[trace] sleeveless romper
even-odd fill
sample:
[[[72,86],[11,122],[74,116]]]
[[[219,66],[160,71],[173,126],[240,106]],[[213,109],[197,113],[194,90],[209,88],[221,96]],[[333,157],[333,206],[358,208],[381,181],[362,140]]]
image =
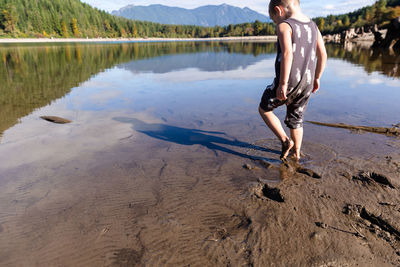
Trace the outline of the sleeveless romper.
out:
[[[277,44],[277,56],[275,62],[275,70],[276,76],[272,84],[266,88],[261,99],[260,108],[266,111],[271,111],[285,103],[287,107],[287,114],[284,122],[289,128],[294,129],[302,127],[304,119],[304,112],[310,96],[312,92],[317,59],[316,56],[316,50],[318,33],[318,29],[315,23],[311,20],[308,22],[303,22],[290,18],[283,21],[291,26],[292,30],[293,61],[289,77],[287,95],[287,99],[282,101],[276,98],[277,96],[276,91],[279,84],[280,76],[281,59],[282,55],[279,40]]]

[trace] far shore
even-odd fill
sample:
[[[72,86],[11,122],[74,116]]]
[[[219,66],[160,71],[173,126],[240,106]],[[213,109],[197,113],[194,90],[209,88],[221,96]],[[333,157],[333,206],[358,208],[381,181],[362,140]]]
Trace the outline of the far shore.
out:
[[[96,42],[151,42],[174,41],[261,41],[274,42],[277,40],[277,36],[248,36],[244,37],[226,37],[204,38],[4,38],[0,38],[0,43],[65,43]]]

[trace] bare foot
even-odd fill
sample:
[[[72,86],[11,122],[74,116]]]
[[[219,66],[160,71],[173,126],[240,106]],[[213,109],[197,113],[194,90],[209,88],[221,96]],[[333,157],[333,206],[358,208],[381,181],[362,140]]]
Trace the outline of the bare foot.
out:
[[[297,152],[297,150],[294,154],[293,152],[292,158],[293,156],[293,160],[294,160],[298,163],[299,163],[301,158],[305,156],[304,155],[302,152]]]
[[[290,151],[293,147],[294,146],[294,142],[290,139],[289,139],[284,142],[282,142],[282,150],[280,158],[282,160],[286,160],[287,157]]]

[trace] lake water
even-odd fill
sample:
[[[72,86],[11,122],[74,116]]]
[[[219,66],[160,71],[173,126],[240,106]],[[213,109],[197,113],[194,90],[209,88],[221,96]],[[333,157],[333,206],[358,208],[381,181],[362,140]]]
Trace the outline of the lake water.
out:
[[[279,169],[279,144],[263,123],[258,113],[259,99],[274,77],[275,44],[254,42],[177,42],[150,43],[4,45],[0,48],[0,202],[0,265],[42,265],[96,266],[139,261],[145,250],[149,267],[166,262],[175,265],[199,264],[205,259],[198,255],[213,229],[232,219],[232,214],[241,214],[241,196],[247,185],[259,178],[277,182],[286,177]],[[355,46],[346,48],[328,45],[329,58],[320,91],[312,96],[306,115],[307,120],[331,123],[389,127],[400,122],[399,114],[400,84],[399,54],[371,50]],[[358,157],[360,166],[375,156],[397,151],[394,138],[370,133],[358,133],[306,123],[304,143],[305,165],[322,174],[333,160],[345,162]],[[251,172],[241,167],[245,163],[251,163],[248,156],[260,156],[278,168]],[[40,116],[57,116],[71,120],[69,124],[56,124],[43,120]],[[286,109],[281,108],[276,113],[282,120]]]
[[[16,155],[0,161],[1,169],[55,157],[56,146],[63,150],[59,157],[71,158],[85,150],[100,150],[131,135],[133,126],[122,122],[124,118],[135,118],[141,123],[155,122],[183,128],[222,132],[234,138],[250,142],[258,139],[266,132],[257,112],[259,100],[266,85],[270,84],[274,76],[273,68],[276,50],[274,43],[208,42],[167,42],[163,43],[69,44],[43,45],[4,45],[0,47],[2,62],[0,73],[1,87],[0,104],[0,131],[2,135],[0,149]],[[384,53],[354,46],[344,48],[339,46],[327,45],[329,57],[326,71],[322,79],[321,90],[311,99],[306,116],[307,120],[325,122],[387,127],[400,122],[398,115],[398,102],[400,98],[400,82],[399,55]],[[54,125],[40,119],[44,114],[64,117],[73,121],[71,125]],[[152,136],[161,139],[170,138],[172,142],[180,143],[179,132],[176,136]],[[30,142],[29,149],[20,143],[37,139],[42,141],[46,146],[38,142]],[[279,116],[283,117],[286,110],[282,108],[276,111]],[[151,126],[142,124],[139,128]]]

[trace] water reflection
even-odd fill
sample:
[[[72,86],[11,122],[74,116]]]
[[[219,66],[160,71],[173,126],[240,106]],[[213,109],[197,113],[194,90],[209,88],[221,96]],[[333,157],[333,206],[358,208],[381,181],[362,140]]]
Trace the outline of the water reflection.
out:
[[[227,52],[213,53],[201,53],[168,56],[166,56],[143,60],[130,62],[122,65],[123,69],[129,70],[135,73],[146,72],[150,72],[159,74],[164,73],[191,68],[196,68],[202,71],[212,72],[219,71],[226,71],[235,70],[239,68],[245,68],[258,62],[266,58],[270,57],[270,55],[266,54],[259,55],[258,57],[249,57],[248,55],[240,54],[231,54]]]
[[[369,48],[369,46],[362,45],[358,45],[353,43],[348,43],[344,46],[340,45],[328,44],[327,47],[328,57],[333,58],[339,58],[357,65],[363,66],[367,73],[378,72],[390,77],[400,77],[400,51],[395,51],[386,49],[376,48]]]
[[[181,70],[196,69],[200,71],[188,73],[179,72],[167,78],[175,79],[179,76],[201,75],[201,71],[210,73],[222,72],[214,79],[232,79],[225,71],[237,70],[244,76],[249,76],[249,72],[241,71],[267,58],[273,59],[276,48],[275,43],[241,42],[176,42],[154,43],[86,44],[0,45],[0,56],[2,60],[0,67],[0,134],[17,123],[19,119],[42,107],[46,106],[70,93],[72,88],[79,87],[75,90],[83,90],[79,85],[91,79],[97,74],[116,66],[134,73],[148,73],[163,74]],[[344,48],[340,46],[327,45],[328,53],[331,58],[339,58],[357,65],[362,65],[368,73],[378,71],[390,77],[400,77],[400,72],[399,64],[400,56],[386,51],[370,49],[356,46]],[[273,73],[265,72],[262,77],[266,79]],[[235,73],[240,79],[245,79],[241,76]]]
[[[276,47],[273,43],[193,42],[167,43],[131,43],[109,44],[71,44],[63,45],[59,44],[51,45],[23,45],[15,46],[5,45],[0,47],[0,55],[2,62],[0,69],[0,133],[16,124],[20,118],[26,116],[36,109],[45,106],[69,93],[71,89],[90,79],[93,75],[111,68],[116,65],[132,61],[133,62],[122,66],[133,71],[156,72],[167,72],[173,69],[199,66],[207,70],[226,69],[234,69],[240,67],[245,67],[259,60],[258,55],[272,53]],[[175,58],[177,60],[159,59],[164,56],[183,55]],[[191,55],[199,53],[196,60],[190,60]]]

